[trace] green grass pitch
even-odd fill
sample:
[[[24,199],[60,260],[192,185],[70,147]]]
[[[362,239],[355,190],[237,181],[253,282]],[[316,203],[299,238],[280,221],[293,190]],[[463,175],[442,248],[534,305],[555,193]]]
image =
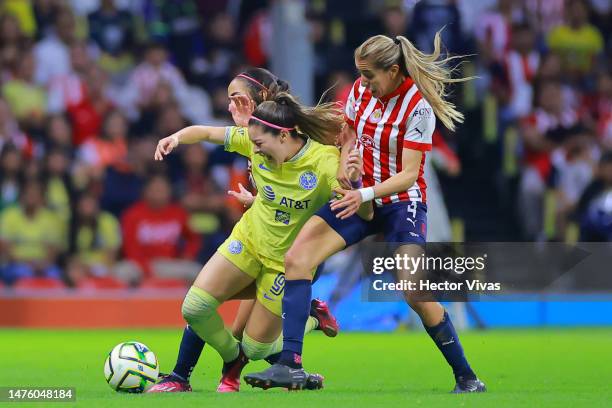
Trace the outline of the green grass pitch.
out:
[[[263,407],[369,407],[515,407],[610,406],[612,399],[612,328],[591,329],[501,330],[462,333],[462,341],[469,359],[479,375],[487,384],[489,392],[477,395],[448,395],[454,383],[449,368],[425,332],[409,332],[382,334],[358,333],[341,333],[337,338],[329,339],[318,333],[307,336],[304,356],[307,370],[319,372],[326,377],[324,391],[287,392],[279,389],[265,391],[244,385],[240,394],[219,395],[214,392],[220,373],[220,359],[212,349],[207,348],[192,377],[193,394],[155,394],[133,395],[116,393],[109,388],[103,377],[103,362],[113,346],[122,341],[135,340],[145,343],[157,354],[162,371],[167,372],[173,368],[181,330],[0,330],[0,386],[76,386],[77,403],[22,403],[15,406],[148,407]],[[244,372],[256,371],[266,367],[265,361],[248,364]]]

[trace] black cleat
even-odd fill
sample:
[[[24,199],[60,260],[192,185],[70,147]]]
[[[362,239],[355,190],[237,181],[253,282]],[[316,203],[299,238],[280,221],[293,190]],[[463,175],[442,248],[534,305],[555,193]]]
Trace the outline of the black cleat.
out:
[[[322,375],[318,374],[306,374],[308,375],[305,387],[304,388],[308,390],[318,390],[324,388],[323,384],[324,378]]]
[[[455,387],[451,392],[456,394],[465,393],[486,392],[486,386],[482,381],[477,378],[469,379],[460,376],[456,379],[457,381]]]
[[[305,372],[303,368],[296,369],[280,364],[274,364],[267,369],[261,372],[248,374],[244,376],[245,382],[253,387],[256,387],[264,389],[273,388],[286,388],[290,390],[300,390],[306,388],[308,383],[309,375]]]

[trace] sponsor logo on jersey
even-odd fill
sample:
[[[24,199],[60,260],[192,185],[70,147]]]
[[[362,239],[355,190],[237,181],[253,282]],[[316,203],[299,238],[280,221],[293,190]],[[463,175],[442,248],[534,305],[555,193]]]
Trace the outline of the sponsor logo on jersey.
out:
[[[229,252],[233,254],[237,254],[241,253],[243,249],[243,245],[241,241],[237,240],[234,240],[229,243],[228,248]]]
[[[289,224],[290,220],[290,214],[286,212],[280,210],[276,210],[275,217],[275,221],[281,222],[287,225]]]
[[[307,172],[302,173],[299,178],[299,182],[300,186],[306,190],[311,190],[315,188],[317,184],[317,176],[311,171],[305,171]]]
[[[283,291],[285,283],[285,274],[281,272],[282,273],[278,273],[270,289],[270,293],[271,293],[276,296],[279,296]]]
[[[432,108],[419,108],[414,111],[412,115],[413,118],[417,116],[421,116],[427,118],[431,117],[433,113]]]
[[[371,151],[374,147],[374,140],[371,136],[364,134],[360,137],[360,142],[362,146],[366,149]]]
[[[268,300],[273,301],[275,301],[275,299],[274,299],[270,297],[269,297],[267,293],[264,293],[263,297]]]
[[[308,209],[310,200],[294,200],[290,198],[286,197],[282,197],[280,201],[280,205],[282,205],[288,208],[299,209]]]
[[[382,119],[383,113],[381,109],[379,108],[372,112],[368,119],[371,123],[378,123]]]
[[[271,170],[269,168],[265,167],[266,166],[262,163],[261,163],[257,166],[261,169],[266,171],[271,172]]]
[[[419,138],[423,138],[423,130],[421,130],[417,125],[414,129],[418,134],[419,132]]]
[[[265,185],[263,188],[262,195],[263,193],[264,198],[270,201],[274,201],[275,199],[275,194],[271,186],[269,185]]]

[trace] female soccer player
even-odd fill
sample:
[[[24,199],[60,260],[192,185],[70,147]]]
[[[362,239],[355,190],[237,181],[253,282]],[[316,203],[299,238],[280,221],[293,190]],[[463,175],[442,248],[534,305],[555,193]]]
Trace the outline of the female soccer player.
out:
[[[183,316],[195,333],[219,352],[224,361],[222,383],[238,388],[240,372],[248,360],[265,358],[279,351],[282,343],[281,332],[281,301],[284,285],[284,256],[303,223],[331,198],[333,189],[339,187],[336,177],[339,152],[333,145],[344,124],[334,104],[324,104],[311,108],[302,107],[288,93],[279,93],[273,100],[261,103],[254,111],[247,128],[239,127],[220,128],[203,126],[190,126],[160,141],[155,154],[157,160],[170,153],[178,144],[206,141],[225,145],[226,150],[234,151],[247,157],[252,161],[252,170],[258,193],[253,205],[235,226],[230,236],[203,268],[187,295],[183,304]],[[217,310],[219,305],[250,286],[254,281],[257,289],[256,300],[240,342],[225,328]],[[309,330],[318,322],[311,319]]]
[[[250,68],[236,76],[228,86],[229,110],[236,125],[246,127],[254,109],[264,101],[272,98],[279,92],[289,92],[289,86],[266,69],[260,68]],[[199,358],[205,343],[188,324],[183,332],[176,364],[171,374],[163,376],[159,382],[151,388],[148,392],[180,392],[191,391],[189,380],[191,373]],[[232,332],[236,338],[241,338],[255,302],[255,291],[253,286],[235,297],[252,299],[241,300],[238,312],[232,327]],[[333,336],[337,333],[337,326],[325,303],[315,299],[312,303],[311,312],[313,319],[318,319],[317,328],[323,330],[326,335]],[[239,192],[228,191],[248,208],[252,205],[254,198],[241,184]],[[219,391],[236,391],[238,383],[223,384],[219,386]],[[314,387],[318,387],[322,378],[313,376],[309,384]]]
[[[441,41],[437,32],[434,42],[434,53],[426,54],[415,48],[412,43],[402,36],[391,38],[380,35],[369,38],[355,50],[355,63],[360,75],[348,98],[345,111],[349,129],[344,146],[350,146],[356,136],[364,166],[363,187],[355,191],[339,190],[344,197],[323,208],[305,224],[285,258],[285,294],[283,300],[283,326],[284,344],[280,360],[265,371],[244,376],[248,384],[264,388],[273,387],[303,388],[305,379],[301,361],[304,324],[308,315],[308,305],[311,295],[311,279],[308,271],[333,254],[373,233],[382,232],[386,241],[403,243],[396,252],[415,255],[422,252],[426,231],[426,188],[423,172],[426,151],[430,151],[436,116],[449,130],[454,130],[456,122],[463,122],[463,115],[446,99],[446,84],[466,80],[470,78],[452,79],[447,65],[449,58],[439,60]],[[485,386],[475,375],[467,361],[455,330],[445,309],[438,302],[423,302],[406,290],[405,297],[407,302],[419,315],[426,329],[452,368],[456,380],[455,393],[486,391]],[[362,204],[374,200],[375,207],[373,220],[367,221],[355,216],[355,212]]]

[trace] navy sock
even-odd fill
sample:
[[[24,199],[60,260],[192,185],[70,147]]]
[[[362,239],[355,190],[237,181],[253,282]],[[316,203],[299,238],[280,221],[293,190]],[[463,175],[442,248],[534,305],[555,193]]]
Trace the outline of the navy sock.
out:
[[[310,312],[310,304],[312,288],[312,282],[309,280],[287,280],[285,283],[284,294],[282,302],[283,310],[283,337],[284,335],[283,349],[278,363],[295,368],[302,368],[301,359],[305,326]]]
[[[204,347],[205,343],[193,330],[188,324],[184,330],[180,346],[177,361],[173,373],[186,381],[188,381]]]
[[[445,310],[443,320],[438,325],[431,327],[425,327],[426,330],[444,356],[449,365],[452,367],[455,378],[462,376],[469,379],[475,379],[476,377],[465,357],[464,352],[454,327],[447,312]]]
[[[279,352],[271,355],[265,358],[265,361],[272,365],[273,364],[277,363],[279,361],[281,354],[281,352]]]

